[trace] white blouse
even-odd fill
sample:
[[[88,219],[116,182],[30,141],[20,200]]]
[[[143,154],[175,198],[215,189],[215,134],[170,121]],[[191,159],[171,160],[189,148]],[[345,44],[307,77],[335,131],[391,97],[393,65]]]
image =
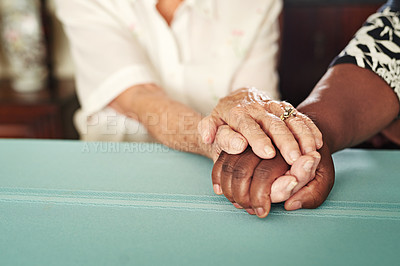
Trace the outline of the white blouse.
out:
[[[280,98],[277,87],[278,77],[276,69],[278,49],[279,29],[278,18],[282,8],[282,0],[185,0],[176,11],[170,27],[156,8],[157,0],[56,0],[57,14],[63,24],[71,45],[71,50],[75,64],[78,95],[82,106],[75,116],[75,122],[82,138],[86,140],[139,141],[147,139],[146,130],[136,122],[116,112],[107,106],[111,101],[125,90],[135,85],[153,82],[163,88],[170,97],[183,103],[203,114],[210,113],[220,98],[225,96],[233,89],[248,86],[254,86],[265,91],[273,98]]]

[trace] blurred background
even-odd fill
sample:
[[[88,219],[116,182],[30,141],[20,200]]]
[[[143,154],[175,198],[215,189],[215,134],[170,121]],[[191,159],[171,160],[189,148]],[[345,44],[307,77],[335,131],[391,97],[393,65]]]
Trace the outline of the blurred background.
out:
[[[73,126],[72,119],[74,111],[79,107],[74,88],[74,68],[69,51],[68,43],[61,26],[55,16],[53,0],[0,0],[0,20],[2,32],[0,40],[0,138],[34,138],[77,139],[78,135]],[[283,98],[296,105],[302,101],[325,72],[331,61],[344,47],[370,14],[374,13],[386,1],[382,0],[285,0],[283,19],[282,50],[279,70],[281,77],[281,90]],[[29,31],[31,35],[16,44],[14,36],[15,28],[20,31]],[[9,16],[15,7],[23,16]],[[38,76],[37,69],[42,69],[37,80],[33,76]],[[27,5],[19,11],[17,5]],[[35,19],[38,23],[38,29],[34,29]],[[21,17],[26,21],[21,23]]]

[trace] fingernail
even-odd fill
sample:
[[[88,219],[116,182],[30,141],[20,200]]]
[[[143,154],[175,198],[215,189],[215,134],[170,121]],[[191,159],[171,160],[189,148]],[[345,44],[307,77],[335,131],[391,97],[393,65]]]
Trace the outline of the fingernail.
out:
[[[265,211],[264,208],[260,207],[258,208],[256,208],[255,211],[257,216],[261,218],[265,215]]]
[[[296,201],[291,204],[291,209],[294,210],[301,209],[302,207],[302,203],[300,201]]]
[[[301,155],[298,151],[292,151],[290,154],[290,159],[294,162],[298,160],[296,159],[299,159]]]
[[[270,146],[266,146],[264,150],[266,154],[267,158],[271,158],[275,157],[275,153],[274,148],[273,150]]]
[[[214,184],[213,187],[215,194],[220,195],[222,194],[222,191],[220,185],[216,184]]]
[[[254,210],[252,209],[246,209],[247,212],[251,215],[255,215],[256,214]]]
[[[293,181],[290,183],[289,184],[286,189],[289,193],[290,192],[298,185],[298,182],[297,181]]]
[[[242,207],[238,204],[237,203],[233,203],[234,207],[236,207],[238,209],[243,209],[243,207]]]
[[[303,166],[303,168],[307,173],[311,172],[312,169],[314,165],[314,161],[310,160],[311,161],[307,161]]]
[[[241,150],[245,147],[243,147],[244,145],[244,141],[240,138],[233,138],[231,141],[231,146],[236,150]]]

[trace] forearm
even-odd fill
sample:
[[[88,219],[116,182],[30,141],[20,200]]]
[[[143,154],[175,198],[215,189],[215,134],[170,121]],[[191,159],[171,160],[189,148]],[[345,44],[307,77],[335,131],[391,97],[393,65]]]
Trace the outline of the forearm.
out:
[[[332,153],[341,149],[355,145],[365,140],[379,132],[393,121],[399,113],[399,101],[392,89],[378,76],[372,72],[347,63],[342,65],[338,65],[330,69],[321,80],[307,99],[299,105],[298,110],[310,116],[319,127],[324,136],[324,141]]]
[[[137,120],[144,125],[151,135],[160,142],[174,149],[200,154],[211,158],[211,150],[210,146],[202,143],[201,138],[197,131],[197,126],[202,118],[200,114],[187,106],[171,99],[166,95],[162,89],[152,84],[145,84],[132,87],[127,90],[115,99],[110,105],[111,107],[133,119]]]

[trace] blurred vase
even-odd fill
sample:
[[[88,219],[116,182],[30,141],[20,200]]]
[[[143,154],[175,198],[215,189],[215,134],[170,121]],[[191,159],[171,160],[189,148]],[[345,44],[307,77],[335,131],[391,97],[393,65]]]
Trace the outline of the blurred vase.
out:
[[[47,81],[48,73],[48,69],[46,61],[47,54],[42,21],[41,10],[41,4],[40,0],[0,0],[1,40],[5,55],[10,65],[12,73],[12,85],[15,90],[21,92],[32,92],[42,89]]]

